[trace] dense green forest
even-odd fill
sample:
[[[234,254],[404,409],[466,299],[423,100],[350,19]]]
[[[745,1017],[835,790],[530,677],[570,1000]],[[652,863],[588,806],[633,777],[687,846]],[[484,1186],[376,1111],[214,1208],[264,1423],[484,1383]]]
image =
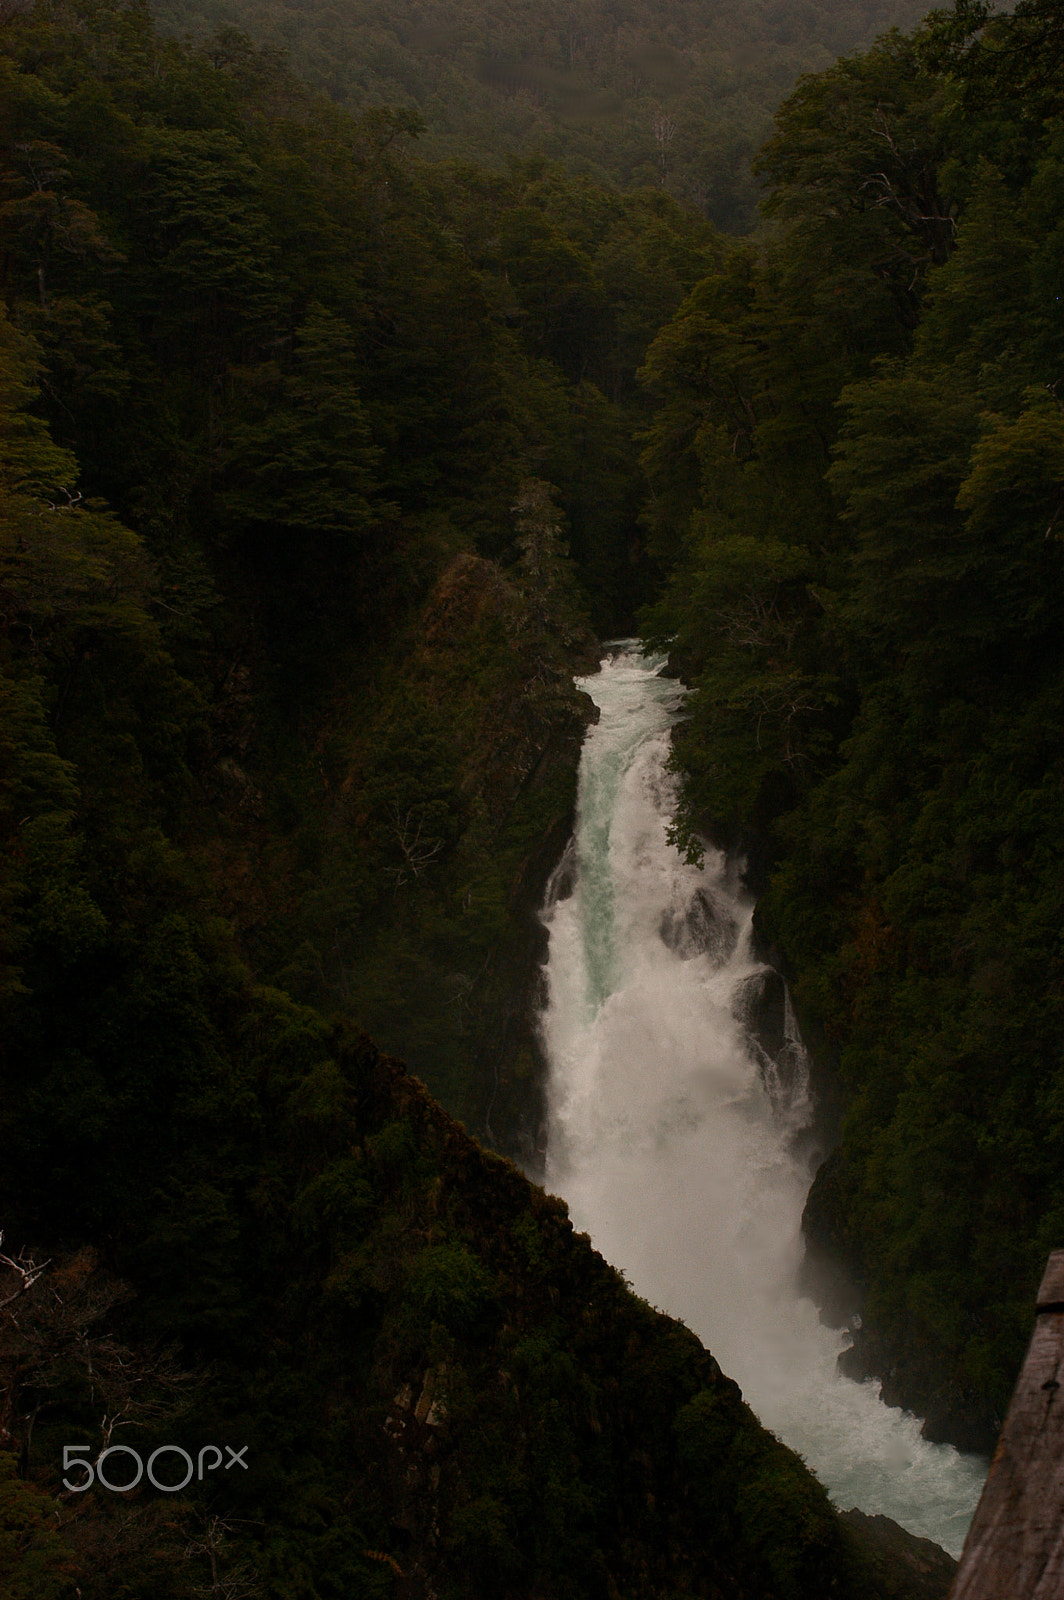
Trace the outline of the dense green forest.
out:
[[[635,378],[654,336],[725,254],[704,220],[658,188],[624,194],[530,157],[497,172],[421,161],[409,112],[377,107],[352,120],[236,35],[193,48],[159,38],[142,4],[49,1],[6,11],[0,36],[3,318],[0,322],[0,872],[0,1126],[0,1591],[6,1600],[397,1595],[890,1596],[900,1592],[803,1466],[760,1427],[697,1339],[638,1300],[525,1176],[481,1148],[359,1030],[369,1024],[481,1130],[534,1156],[536,1073],[526,994],[540,938],[531,913],[570,825],[578,743],[591,711],[571,675],[594,660],[594,636],[654,594],[658,571],[633,531],[641,489],[633,441],[651,409]],[[180,1496],[150,1486],[154,1450],[181,1474],[179,1446],[198,1467]]]
[[[759,160],[775,229],[763,251],[740,246],[701,283],[651,348],[644,375],[658,402],[646,449],[653,550],[684,549],[650,625],[675,641],[696,690],[676,751],[688,778],[679,834],[693,849],[706,823],[750,847],[765,895],[758,910],[762,939],[782,952],[807,1028],[840,1080],[846,1110],[838,1148],[815,1179],[805,1224],[814,1249],[846,1264],[863,1296],[863,1326],[849,1361],[927,1419],[930,1434],[982,1449],[992,1445],[1028,1335],[1030,1303],[1047,1251],[1064,1237],[1059,1185],[1062,1123],[1061,759],[1064,454],[1064,196],[1059,7],[1032,0],[996,21],[967,6],[804,81],[784,105]]]
[[[533,1010],[540,892],[570,827],[578,747],[592,707],[571,685],[604,634],[635,625],[669,642],[694,691],[675,755],[685,778],[680,845],[709,832],[749,852],[764,944],[775,946],[846,1114],[806,1210],[811,1242],[853,1278],[865,1318],[851,1361],[957,1442],[986,1445],[1009,1395],[1045,1250],[1060,1242],[1060,790],[1064,207],[1059,5],[1030,0],[997,21],[969,4],[829,65],[887,18],[764,20],[823,43],[751,59],[748,109],[718,109],[744,53],[737,18],[694,60],[695,14],[571,16],[539,7],[525,34],[501,12],[479,54],[459,13],[388,24],[378,51],[357,11],[300,32],[297,13],[166,12],[164,37],[141,0],[17,0],[0,18],[0,1136],[2,1439],[0,1593],[7,1597],[469,1595],[889,1596],[891,1589],[801,1465],[764,1433],[695,1339],[636,1300],[547,1199],[446,1115],[534,1167],[541,1120]],[[176,1499],[62,1491],[62,1449],[250,1445],[249,1476],[216,1477]],[[745,231],[755,184],[739,171],[765,110],[805,64],[824,68],[792,90],[756,163],[766,222],[754,241],[722,236],[708,217]],[[608,101],[585,122],[546,112],[587,93]],[[491,162],[468,132],[489,101],[495,115]],[[447,1112],[363,1037],[364,1029],[426,1081]]]
[[[570,685],[573,665],[594,661],[588,619],[604,629],[652,592],[652,573],[631,531],[639,499],[631,439],[647,408],[634,378],[651,338],[717,256],[709,226],[662,193],[615,194],[531,160],[498,175],[419,162],[406,113],[372,110],[354,122],[300,86],[278,62],[234,38],[196,52],[157,39],[142,8],[31,11],[4,34],[4,373],[12,403],[5,592],[16,763],[5,807],[9,855],[11,1043],[29,1051],[53,1021],[88,1071],[102,971],[116,983],[163,905],[206,906],[233,924],[256,973],[311,1004],[346,1006],[479,1126],[485,1106],[466,1058],[481,1035],[497,1055],[516,961],[524,963],[532,912],[554,830],[568,828],[577,743],[588,713]],[[514,1035],[511,1067],[529,1078],[528,1044]]]

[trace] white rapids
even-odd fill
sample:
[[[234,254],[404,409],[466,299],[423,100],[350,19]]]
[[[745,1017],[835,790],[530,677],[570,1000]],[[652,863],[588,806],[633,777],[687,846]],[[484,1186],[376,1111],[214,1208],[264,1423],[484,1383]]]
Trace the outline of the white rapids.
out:
[[[822,1325],[812,1302],[800,1294],[801,1215],[811,1176],[798,1136],[812,1118],[805,1057],[781,981],[751,950],[751,906],[734,863],[707,847],[703,867],[687,864],[666,838],[676,790],[667,766],[671,727],[680,713],[685,689],[659,674],[663,662],[628,643],[613,647],[597,675],[578,681],[600,707],[600,720],[586,735],[580,773],[576,835],[551,884],[543,914],[549,933],[547,997],[540,1024],[550,1065],[547,1186],[567,1200],[573,1220],[644,1298],[691,1326],[742,1391],[764,1424],[806,1459],[840,1507],[885,1514],[958,1555],[981,1489],[987,1463],[921,1439],[918,1419],[881,1403],[877,1383],[858,1384],[835,1373],[845,1336]]]

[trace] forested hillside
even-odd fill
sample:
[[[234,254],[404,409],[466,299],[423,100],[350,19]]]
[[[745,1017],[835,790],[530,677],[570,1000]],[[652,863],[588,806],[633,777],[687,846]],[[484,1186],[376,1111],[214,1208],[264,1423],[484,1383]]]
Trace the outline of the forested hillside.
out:
[[[723,253],[706,223],[659,190],[620,195],[531,159],[500,173],[427,167],[402,109],[346,117],[240,38],[193,49],[159,39],[142,5],[52,2],[7,11],[0,36],[2,315],[0,322],[0,1068],[0,1591],[6,1600],[476,1595],[890,1596],[809,1472],[760,1427],[697,1339],[635,1298],[552,1201],[479,1145],[358,1030],[370,1022],[478,1129],[534,1158],[537,1084],[527,994],[538,954],[532,909],[569,828],[579,738],[591,712],[571,673],[594,658],[592,628],[624,623],[657,580],[633,527],[641,487],[632,439],[649,414],[634,374],[655,334]]]
[[[475,1144],[394,1061],[278,997],[252,997],[236,982],[226,997],[229,1029],[180,1105],[142,1104],[141,1136],[156,1154],[138,1173],[114,1144],[79,1174],[93,1192],[78,1221],[107,1239],[105,1257],[88,1247],[59,1256],[18,1302],[18,1318],[3,1330],[4,1416],[21,1461],[0,1453],[0,1591],[7,1600],[189,1600],[199,1594],[248,1597],[528,1596],[689,1595],[736,1600],[891,1600],[941,1596],[949,1558],[914,1540],[913,1587],[892,1586],[907,1564],[896,1559],[881,1579],[806,1467],[757,1423],[732,1383],[687,1329],[650,1309],[572,1228],[563,1206]],[[126,1485],[156,1449],[177,1444],[206,1469],[184,1495],[79,1489],[105,1441],[136,1452],[101,1461],[104,1483]],[[157,1481],[177,1485],[191,1469],[169,1451],[153,1467]],[[0,1291],[17,1291],[16,1273],[3,1270]]]
[[[752,849],[765,897],[758,911],[763,938],[783,954],[806,1025],[841,1081],[846,1110],[839,1147],[817,1176],[805,1215],[814,1248],[846,1266],[860,1289],[863,1324],[849,1365],[882,1376],[887,1394],[926,1416],[932,1436],[990,1448],[1027,1340],[1030,1303],[1047,1251],[1064,1237],[1059,1181],[1062,1123],[1061,766],[1064,449],[1064,182],[1059,6],[1029,0],[1004,20],[965,6],[803,82],[783,107],[759,162],[775,232],[762,252],[739,246],[701,283],[651,349],[644,376],[659,404],[647,440],[654,550],[684,549],[651,626],[671,637],[697,688],[677,752],[687,776],[684,835],[706,823]]]
[[[495,168],[506,157],[542,153],[606,184],[659,186],[697,208],[724,230],[746,232],[756,223],[757,188],[750,164],[780,100],[803,72],[826,69],[838,54],[867,44],[888,27],[914,25],[924,9],[919,0],[819,0],[815,3],[684,0],[549,0],[433,4],[424,0],[353,0],[341,7],[314,0],[295,5],[269,0],[159,0],[153,11],[172,31],[204,37],[233,24],[286,54],[295,72],[353,111],[377,104],[412,108],[423,122],[423,146],[431,157],[470,160]]]
[[[696,687],[676,751],[686,784],[680,843],[709,830],[747,849],[764,898],[759,915],[847,1109],[806,1211],[811,1239],[856,1281],[865,1320],[851,1360],[958,1442],[987,1444],[1012,1384],[1044,1251],[1061,1240],[1060,805],[1063,173],[1057,5],[1025,0],[1007,22],[967,6],[801,80],[758,159],[767,227],[755,244],[719,235],[706,213],[744,228],[752,189],[736,176],[761,111],[718,126],[714,98],[744,62],[737,26],[722,79],[691,57],[694,12],[583,22],[539,8],[535,49],[502,12],[475,48],[460,14],[417,16],[398,56],[369,49],[366,17],[295,35],[288,12],[261,21],[333,100],[232,29],[189,43],[161,37],[141,0],[16,0],[0,21],[0,974],[2,1329],[0,1583],[12,1597],[437,1595],[887,1596],[808,1473],[761,1430],[695,1339],[642,1305],[514,1168],[486,1154],[361,1032],[406,1062],[471,1130],[533,1164],[541,1129],[532,998],[541,933],[532,912],[570,826],[578,746],[593,709],[571,686],[603,635],[644,619]],[[179,1500],[62,1490],[62,1452],[114,1441],[251,1446],[250,1476],[199,1481]],[[482,102],[443,88],[456,61],[497,113],[494,163],[475,165],[467,128]],[[759,106],[809,58],[771,55],[752,71]],[[562,137],[552,94],[583,107]],[[361,85],[330,81],[346,51]],[[394,92],[425,61],[439,76]]]
[[[505,1019],[534,938],[531,909],[568,825],[578,741],[587,713],[570,687],[573,667],[590,662],[588,621],[613,627],[652,591],[653,574],[632,532],[640,489],[631,436],[647,412],[634,375],[651,338],[718,254],[708,226],[661,193],[611,194],[535,161],[501,174],[431,168],[416,157],[407,114],[377,109],[352,122],[241,40],[193,51],[157,39],[141,7],[30,10],[4,28],[4,379],[9,400],[5,585],[12,777],[5,801],[12,1012],[7,1047],[37,1055],[42,1029],[55,1027],[91,1081],[98,1049],[95,1007],[108,1010],[159,931],[161,905],[196,923],[221,912],[259,975],[313,1004],[346,1006],[480,1128],[487,1111],[487,1061],[468,1067],[481,1037],[494,1069],[531,1081],[529,1028]],[[504,1095],[495,1108],[498,1137],[535,1137]],[[159,981],[197,938],[185,920],[159,957]],[[148,1010],[155,995],[141,964],[135,981]]]

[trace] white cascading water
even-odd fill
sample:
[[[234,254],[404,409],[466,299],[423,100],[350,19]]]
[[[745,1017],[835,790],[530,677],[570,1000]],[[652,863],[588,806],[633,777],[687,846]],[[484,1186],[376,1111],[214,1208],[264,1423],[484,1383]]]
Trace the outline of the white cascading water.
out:
[[[880,1402],[878,1385],[837,1377],[835,1361],[846,1337],[824,1326],[797,1286],[802,1253],[800,1219],[811,1176],[799,1136],[812,1117],[805,1057],[779,977],[754,957],[750,940],[752,910],[733,864],[709,848],[702,869],[685,863],[666,837],[676,789],[667,768],[670,734],[686,691],[658,674],[663,661],[624,643],[612,649],[599,674],[579,682],[600,707],[600,721],[587,734],[581,763],[577,834],[549,890],[544,915],[549,932],[546,1006],[540,1021],[551,1070],[547,1186],[567,1200],[574,1223],[648,1301],[689,1324],[740,1388],[762,1422],[806,1459],[840,1507],[882,1513],[958,1555],[981,1488],[986,1462],[920,1439],[918,1420]]]

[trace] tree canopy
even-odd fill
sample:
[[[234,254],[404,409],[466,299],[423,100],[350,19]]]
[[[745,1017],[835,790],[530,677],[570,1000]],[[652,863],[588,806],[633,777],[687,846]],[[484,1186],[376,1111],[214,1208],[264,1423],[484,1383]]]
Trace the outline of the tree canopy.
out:
[[[885,1391],[928,1418],[933,1435],[989,1449],[1027,1337],[1023,1310],[1061,1226],[1054,1180],[1059,1075],[1059,829],[1049,795],[1059,790],[1060,611],[1064,573],[1060,519],[1064,414],[1060,398],[1059,236],[1061,209],[1058,109],[1051,86],[1056,34],[1047,8],[1018,6],[1008,18],[960,7],[803,81],[783,106],[759,160],[775,234],[699,285],[650,347],[643,376],[660,405],[644,436],[655,550],[674,572],[648,626],[671,638],[695,685],[691,718],[678,733],[677,758],[686,775],[680,838],[708,829],[747,845],[767,894],[758,912],[763,936],[783,952],[807,1026],[837,1061],[848,1105],[840,1144],[815,1183],[806,1220],[815,1248],[843,1258],[862,1286],[864,1320],[851,1365],[889,1378]]]

